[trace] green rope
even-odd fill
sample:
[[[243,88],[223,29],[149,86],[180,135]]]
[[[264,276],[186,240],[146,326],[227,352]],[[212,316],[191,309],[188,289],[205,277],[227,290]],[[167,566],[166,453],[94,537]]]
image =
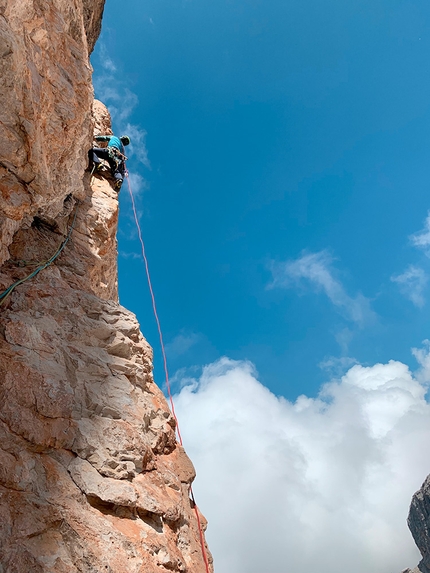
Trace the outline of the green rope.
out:
[[[45,269],[53,263],[61,253],[68,242],[71,236],[76,221],[77,215],[79,208],[79,202],[78,200],[75,213],[68,234],[65,239],[60,245],[56,252],[46,261],[42,263],[38,263],[39,266],[31,273],[24,278],[17,281],[0,294],[0,307],[7,298],[13,291],[17,286],[33,278],[41,271]]]

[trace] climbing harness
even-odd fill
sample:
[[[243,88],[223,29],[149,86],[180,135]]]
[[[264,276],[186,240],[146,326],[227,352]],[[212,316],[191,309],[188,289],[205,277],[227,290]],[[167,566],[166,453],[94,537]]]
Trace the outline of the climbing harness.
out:
[[[129,158],[123,154],[118,148],[112,146],[108,146],[107,148],[109,156],[112,157],[116,157],[120,159],[121,161],[125,161]]]
[[[118,169],[119,166],[128,159],[125,155],[120,152],[117,148],[108,146],[107,149],[109,157],[115,164],[115,169]]]
[[[131,201],[134,218],[136,225],[146,272],[148,285],[152,302],[152,306],[158,331],[163,361],[164,366],[165,380],[171,408],[172,414],[175,420],[180,445],[183,446],[182,437],[180,431],[178,419],[175,411],[168,370],[167,360],[160,321],[158,315],[154,293],[143,239],[139,222],[133,194],[130,182],[128,171],[126,170],[125,175],[127,180],[129,193]],[[206,552],[202,527],[198,509],[191,484],[189,491],[196,517],[200,539],[202,554],[205,565],[206,573],[210,573],[209,563]]]
[[[61,253],[68,242],[70,238],[75,225],[77,215],[79,208],[79,201],[77,201],[77,205],[73,219],[68,233],[66,237],[60,245],[54,254],[47,260],[43,262],[37,263],[28,263],[25,261],[21,261],[21,263],[25,263],[22,266],[38,265],[36,269],[31,273],[27,276],[15,282],[10,286],[6,290],[0,294],[0,306],[4,303],[7,298],[13,291],[17,286],[33,278],[40,272],[45,269],[53,263]]]

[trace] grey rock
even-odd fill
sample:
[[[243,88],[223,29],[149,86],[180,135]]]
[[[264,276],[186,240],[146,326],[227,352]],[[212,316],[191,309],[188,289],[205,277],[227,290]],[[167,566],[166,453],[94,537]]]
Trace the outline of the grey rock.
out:
[[[415,569],[406,569],[401,573],[430,573],[430,474],[426,479],[422,486],[414,495],[411,502],[408,518],[408,525],[415,542],[422,556],[422,560]]]

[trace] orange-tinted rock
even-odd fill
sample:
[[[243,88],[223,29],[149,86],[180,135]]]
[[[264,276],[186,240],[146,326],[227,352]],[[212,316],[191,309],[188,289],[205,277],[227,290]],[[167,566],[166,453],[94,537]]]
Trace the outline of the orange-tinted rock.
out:
[[[71,193],[76,197],[84,197],[83,174],[86,164],[86,151],[91,141],[91,105],[93,94],[88,53],[87,30],[93,43],[100,22],[88,17],[94,4],[95,12],[100,14],[104,3],[79,0],[72,4],[67,0],[56,0],[51,2],[28,0],[0,0],[0,89],[2,100],[0,111],[1,136],[0,141],[0,237],[2,244],[0,263],[7,259],[7,247],[19,223],[28,226],[36,213],[57,218],[63,207],[64,198]]]
[[[142,335],[135,316],[119,305],[117,296],[116,237],[118,198],[105,172],[92,178],[84,171],[93,131],[110,133],[110,117],[102,103],[93,101],[88,53],[98,33],[104,0],[78,0],[72,3],[61,0],[0,0],[0,87],[4,101],[0,113],[0,291],[28,275],[56,252],[74,224],[70,239],[54,263],[29,280],[19,285],[0,307],[0,572],[5,573],[61,572],[159,573],[163,571],[201,573],[205,571],[196,520],[188,489],[195,475],[194,467],[175,439],[175,424],[164,397],[152,377],[152,351]]]

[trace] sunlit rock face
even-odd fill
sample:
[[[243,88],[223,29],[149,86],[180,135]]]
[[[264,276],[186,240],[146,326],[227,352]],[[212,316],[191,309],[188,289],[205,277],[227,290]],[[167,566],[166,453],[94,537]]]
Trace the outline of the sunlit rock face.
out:
[[[164,571],[202,573],[205,569],[195,515],[188,489],[195,475],[193,465],[175,439],[175,422],[152,376],[152,351],[142,335],[135,316],[119,305],[117,296],[116,237],[119,199],[105,171],[93,177],[86,171],[88,149],[92,144],[93,133],[110,133],[110,117],[102,103],[94,102],[88,55],[99,33],[104,0],[0,0],[0,86],[3,102],[0,108],[0,293],[18,280],[23,279],[58,250],[73,225],[70,239],[54,263],[33,278],[19,285],[0,307],[0,573],[67,572],[155,573]]]

